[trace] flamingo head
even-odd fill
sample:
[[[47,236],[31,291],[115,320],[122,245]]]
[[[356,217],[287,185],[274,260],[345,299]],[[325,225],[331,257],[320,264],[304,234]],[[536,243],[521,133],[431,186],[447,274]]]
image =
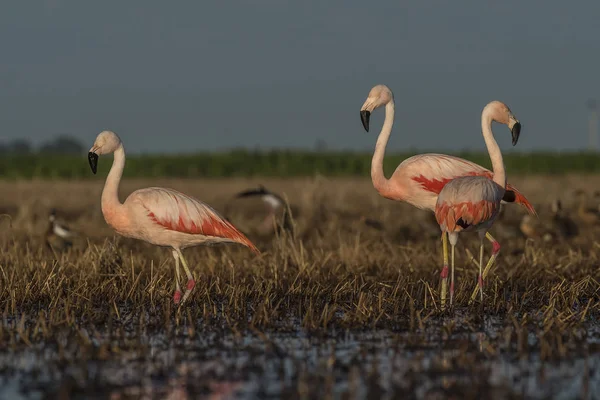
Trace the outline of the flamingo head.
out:
[[[98,159],[100,155],[113,153],[115,151],[121,146],[121,141],[118,135],[111,131],[102,131],[97,137],[93,145],[88,154],[88,158],[91,169],[94,174],[97,172],[97,167]]]
[[[360,111],[361,119],[364,128],[368,133],[369,129],[370,115],[372,111],[379,107],[386,105],[393,101],[393,94],[391,90],[386,86],[381,84],[375,86],[370,90],[369,94]]]
[[[491,117],[492,120],[506,125],[508,126],[511,132],[512,138],[512,144],[514,147],[517,143],[520,135],[521,128],[521,124],[517,118],[513,114],[508,106],[502,102],[498,101],[492,101],[484,108],[484,113],[487,111]]]

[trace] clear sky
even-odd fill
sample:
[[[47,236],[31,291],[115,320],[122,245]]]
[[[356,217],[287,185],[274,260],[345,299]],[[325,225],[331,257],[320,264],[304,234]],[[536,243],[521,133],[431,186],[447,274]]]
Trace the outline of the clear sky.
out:
[[[388,149],[418,148],[444,151],[485,148],[480,133],[480,112],[487,102],[496,99],[506,102],[523,124],[519,149],[580,149],[587,145],[588,123],[587,98],[600,96],[600,2],[552,0],[538,1],[365,1],[347,0],[167,1],[143,0],[113,1],[47,0],[5,2],[0,8],[0,141],[23,136],[37,143],[59,134],[70,134],[91,145],[96,134],[106,128],[119,132],[129,152],[182,152],[228,148],[238,146],[255,148],[290,147],[312,148],[319,138],[331,148],[372,150],[383,119],[383,109],[373,115],[371,134],[363,132],[358,111],[372,85],[385,82],[395,93],[396,121]],[[498,126],[496,130],[502,148],[510,147],[509,129]]]

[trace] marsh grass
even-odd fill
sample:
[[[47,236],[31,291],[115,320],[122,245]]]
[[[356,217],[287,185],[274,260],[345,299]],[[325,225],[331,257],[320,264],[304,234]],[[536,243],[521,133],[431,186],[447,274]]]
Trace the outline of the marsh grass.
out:
[[[198,247],[184,251],[197,281],[195,292],[184,307],[173,306],[174,274],[172,258],[168,250],[113,235],[99,213],[100,182],[36,182],[2,183],[0,187],[7,195],[0,206],[12,214],[12,228],[4,221],[0,257],[0,347],[15,350],[51,346],[66,363],[119,358],[126,348],[143,357],[149,335],[160,334],[172,339],[180,335],[192,338],[218,332],[241,340],[247,333],[259,339],[274,352],[281,347],[270,339],[272,334],[303,332],[315,337],[330,337],[345,332],[364,332],[384,330],[400,335],[395,345],[408,348],[450,345],[455,335],[481,332],[493,317],[493,335],[481,344],[480,353],[493,358],[505,353],[526,358],[535,353],[543,360],[558,360],[574,353],[597,351],[587,340],[590,326],[595,326],[598,317],[600,280],[598,230],[588,226],[574,241],[548,244],[519,237],[497,235],[502,245],[501,256],[485,283],[485,308],[477,302],[470,307],[467,302],[476,283],[477,270],[466,249],[477,255],[477,235],[462,235],[457,252],[456,310],[442,312],[439,302],[441,249],[439,236],[430,214],[379,198],[367,180],[329,180],[321,178],[287,181],[267,180],[267,187],[285,193],[298,210],[295,221],[299,236],[257,234],[252,228],[261,217],[261,204],[229,207],[229,217],[254,240],[263,253],[257,256],[241,246]],[[190,193],[224,211],[232,194],[258,182],[244,180],[223,181],[173,181],[156,183]],[[60,216],[82,235],[71,249],[61,253],[44,247],[42,237],[48,208],[57,207]],[[549,192],[567,198],[560,179],[533,177],[514,181],[538,206],[541,219],[548,217]],[[516,227],[524,211],[509,205],[498,226]],[[359,217],[375,218],[385,224],[382,231],[366,226]],[[147,184],[139,181],[125,181],[123,195]],[[584,182],[570,180],[571,187]],[[317,379],[310,372],[305,379]]]

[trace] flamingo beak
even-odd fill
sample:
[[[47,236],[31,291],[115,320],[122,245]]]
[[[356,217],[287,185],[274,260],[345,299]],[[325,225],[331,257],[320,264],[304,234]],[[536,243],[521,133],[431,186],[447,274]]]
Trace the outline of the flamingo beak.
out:
[[[360,110],[361,119],[364,129],[368,132],[369,132],[370,112],[371,111],[363,110],[361,112]]]
[[[517,144],[519,137],[521,129],[521,126],[520,122],[516,122],[511,129],[512,139],[512,145],[514,146]]]
[[[99,158],[97,154],[93,152],[89,152],[88,154],[88,158],[89,164],[93,173],[96,174],[97,170],[98,158]]]

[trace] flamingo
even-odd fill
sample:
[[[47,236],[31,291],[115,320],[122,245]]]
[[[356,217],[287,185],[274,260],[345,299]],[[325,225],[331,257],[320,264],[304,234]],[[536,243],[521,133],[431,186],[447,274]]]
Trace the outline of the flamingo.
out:
[[[376,85],[370,90],[369,94],[360,111],[361,119],[364,128],[368,133],[371,112],[380,107],[385,106],[385,119],[377,141],[371,164],[371,176],[374,188],[385,198],[408,203],[418,208],[434,211],[439,193],[447,182],[461,176],[484,176],[491,179],[494,175],[491,171],[477,164],[457,157],[440,154],[426,154],[416,155],[403,161],[397,168],[390,179],[386,178],[383,171],[383,160],[386,146],[390,136],[394,120],[395,105],[392,91],[386,85]],[[510,203],[514,202],[523,205],[531,214],[536,215],[533,205],[513,186],[508,183],[502,201]],[[444,232],[442,236],[443,250],[443,267],[440,275],[442,279],[442,306],[445,305],[448,270],[448,255],[447,236]],[[496,120],[501,123],[507,124],[513,136],[519,132],[520,126],[517,120],[512,117]],[[491,130],[491,124],[495,116],[484,121],[482,113],[482,128]],[[485,237],[499,250],[497,241],[488,232]]]
[[[196,283],[182,252],[185,248],[202,244],[231,243],[242,244],[258,254],[258,250],[247,237],[205,203],[172,189],[156,187],[141,189],[131,193],[122,204],[118,197],[118,189],[125,164],[125,152],[124,147],[118,135],[111,131],[103,131],[97,137],[88,154],[89,163],[93,174],[97,172],[98,156],[114,152],[114,160],[103,189],[101,199],[102,212],[106,222],[120,235],[145,241],[154,245],[170,247],[175,261],[176,283],[173,299],[175,304],[184,304],[190,295]],[[188,279],[185,294],[181,298],[179,259],[182,264]]]
[[[520,123],[504,103],[497,101],[491,101],[484,109],[482,113],[482,129],[485,142],[492,162],[493,174],[491,179],[486,176],[462,176],[449,181],[441,190],[436,201],[435,212],[436,219],[443,234],[447,233],[451,248],[451,265],[450,306],[452,306],[454,293],[454,252],[459,233],[465,231],[478,231],[480,239],[479,268],[478,285],[482,303],[483,303],[483,264],[484,244],[483,240],[499,214],[501,202],[505,194],[506,176],[501,152],[491,130],[491,121],[495,120],[510,125],[510,121],[514,121],[512,128],[512,141],[513,147],[517,143],[520,131]],[[486,273],[490,268],[497,256],[500,246],[497,241],[494,241],[492,254],[485,268]]]

